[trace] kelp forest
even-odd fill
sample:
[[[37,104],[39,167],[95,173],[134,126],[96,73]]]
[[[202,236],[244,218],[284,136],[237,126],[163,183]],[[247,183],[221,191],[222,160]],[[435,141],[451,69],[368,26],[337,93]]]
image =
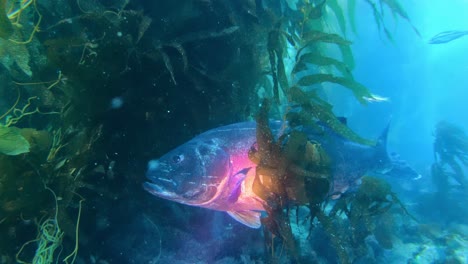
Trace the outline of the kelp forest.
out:
[[[144,263],[164,263],[164,253],[176,248],[180,238],[163,229],[174,224],[186,232],[205,211],[178,209],[167,201],[141,202],[149,198],[141,187],[148,160],[213,127],[248,120],[257,120],[257,146],[247,154],[257,167],[253,191],[266,202],[261,231],[250,236],[260,237],[261,250],[241,263],[319,263],[310,252],[311,242],[319,235],[326,249],[320,258],[327,258],[332,263],[354,263],[371,260],[366,242],[371,239],[381,248],[392,249],[393,230],[398,221],[417,223],[417,219],[384,179],[366,174],[356,190],[337,199],[331,199],[328,192],[332,183],[329,155],[319,143],[308,139],[301,128],[307,125],[318,135],[330,132],[360,145],[373,146],[378,142],[363,137],[351,130],[342,118],[336,116],[328,98],[331,93],[348,93],[362,105],[383,100],[352,75],[358,61],[353,57],[352,41],[364,28],[356,22],[363,11],[373,16],[375,24],[365,26],[376,28],[382,42],[394,45],[393,30],[396,22],[420,35],[399,0],[237,0],[181,0],[177,1],[91,0],[54,1],[44,0],[0,0],[0,263],[136,263],[122,257],[123,242],[138,251],[137,237],[130,239],[110,235],[133,223],[125,217],[136,214],[149,226],[157,238],[151,241],[153,256]],[[467,141],[462,130],[447,123],[441,123],[436,127],[435,158],[432,173],[442,196],[451,188],[448,179],[454,180],[465,188],[467,183],[462,167],[467,165]],[[278,136],[268,125],[268,119],[282,120],[288,132]],[[116,251],[104,250],[105,236],[120,241]],[[217,231],[228,236],[229,231]]]

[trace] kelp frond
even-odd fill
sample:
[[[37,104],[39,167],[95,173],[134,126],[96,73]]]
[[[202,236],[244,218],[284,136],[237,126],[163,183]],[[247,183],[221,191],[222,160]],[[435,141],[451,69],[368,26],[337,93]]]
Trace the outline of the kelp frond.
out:
[[[336,44],[340,50],[343,61],[351,71],[354,67],[354,58],[352,54],[350,46],[353,43],[337,34],[324,32],[315,30],[311,30],[304,33],[302,40],[302,47],[298,49],[296,57],[296,62],[303,51],[309,49],[318,43],[323,43]]]
[[[327,6],[332,10],[337,20],[339,26],[342,33],[346,36],[347,29],[345,16],[343,10],[337,0],[329,0],[325,2],[327,2]]]
[[[380,0],[380,1],[382,5],[386,5],[391,11],[394,17],[396,18],[397,16],[401,17],[407,21],[411,26],[415,33],[420,37],[421,37],[421,35],[417,28],[413,25],[407,13],[402,6],[397,0]]]
[[[299,80],[297,84],[300,86],[310,86],[327,82],[335,83],[345,87],[351,90],[358,101],[363,104],[367,104],[367,98],[374,98],[371,92],[363,85],[351,79],[347,78],[334,76],[331,74],[313,74],[311,75],[305,76]]]
[[[312,31],[305,32],[302,38],[302,39],[305,44],[305,46],[311,43],[320,42],[332,43],[340,45],[350,45],[352,42],[344,38],[337,34],[331,33],[327,33],[325,32],[312,30]]]
[[[347,5],[347,11],[348,15],[349,23],[354,34],[357,35],[356,21],[355,17],[356,9],[356,0],[348,0]]]
[[[0,38],[7,39],[14,33],[14,29],[12,24],[10,20],[7,15],[7,10],[6,6],[7,4],[7,0],[0,0]]]
[[[454,124],[444,121],[442,121],[437,124],[436,129],[434,147],[434,151],[438,158],[442,162],[446,162],[450,159],[458,159],[464,164],[468,167],[468,137],[465,133],[462,128]]]
[[[21,129],[14,127],[6,127],[0,126],[0,154],[4,154],[13,156],[29,152],[30,148],[30,144],[21,134]]]
[[[445,121],[442,121],[437,124],[436,129],[434,145],[434,153],[435,161],[433,165],[433,177],[439,178],[439,182],[443,181],[447,182],[447,178],[451,177],[463,187],[467,189],[468,185],[462,166],[468,167],[468,137],[465,133],[462,128]],[[444,168],[450,168],[451,171],[448,171]]]
[[[314,127],[317,120],[322,122],[325,124],[338,134],[355,142],[367,145],[373,145],[374,142],[363,138],[358,135],[347,126],[340,121],[334,114],[332,110],[332,105],[321,99],[315,91],[304,92],[300,87],[295,86],[290,89],[291,101],[298,103],[302,111],[298,112],[299,113],[293,112],[288,113],[288,120],[292,121],[292,123],[300,123]]]
[[[306,64],[313,64],[319,66],[334,66],[342,75],[352,79],[352,75],[347,65],[343,62],[333,58],[327,56],[323,56],[319,54],[313,53],[306,53],[302,55],[301,55],[299,59],[296,63],[292,71],[293,75],[294,74],[305,68]]]
[[[379,30],[384,32],[386,38],[393,42],[393,38],[390,32],[385,24],[384,17],[384,6],[386,6],[391,12],[395,20],[399,17],[407,21],[410,25],[415,33],[421,38],[421,35],[417,28],[413,25],[407,13],[402,6],[397,0],[378,0],[378,4],[375,0],[364,0],[371,8],[373,12],[375,22]],[[348,14],[350,18],[351,25],[353,25],[355,18],[354,12],[355,6],[355,0],[350,2],[348,8]],[[377,6],[379,4],[380,8]]]

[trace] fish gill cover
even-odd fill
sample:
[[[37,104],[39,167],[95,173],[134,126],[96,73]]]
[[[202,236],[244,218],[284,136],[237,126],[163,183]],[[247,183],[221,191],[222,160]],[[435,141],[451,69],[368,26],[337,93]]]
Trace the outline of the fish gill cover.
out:
[[[113,1],[95,0],[58,1],[36,0],[0,0],[0,263],[170,263],[215,262],[222,259],[246,263],[309,263],[324,259],[334,262],[349,263],[368,257],[368,240],[374,236],[381,248],[391,248],[394,218],[412,219],[411,215],[384,181],[366,176],[356,193],[332,203],[326,195],[330,183],[329,158],[319,144],[308,140],[300,131],[293,132],[285,143],[273,140],[266,121],[270,117],[287,120],[292,128],[311,125],[317,133],[324,133],[322,124],[348,140],[364,145],[376,144],[358,135],[335,116],[324,87],[331,84],[348,89],[361,105],[380,99],[367,87],[354,78],[352,73],[356,63],[348,37],[361,31],[355,19],[364,12],[371,12],[383,41],[394,41],[385,16],[389,12],[419,34],[402,5],[396,0],[259,1],[173,0],[144,1],[122,0]],[[149,200],[140,185],[147,161],[210,127],[254,118],[258,114],[258,151],[249,154],[258,165],[257,175],[263,174],[272,185],[256,181],[255,193],[266,201],[267,216],[263,218],[265,248],[252,243],[241,249],[247,240],[258,241],[259,233],[242,233],[238,235],[228,229],[219,229],[219,217],[203,218],[205,211],[185,210],[168,202]],[[439,167],[450,167],[454,171],[445,174],[461,182],[464,176],[457,172],[461,161],[466,167],[466,156],[460,161],[440,155]],[[328,242],[330,254],[309,250],[314,240]],[[300,227],[307,231],[309,243],[301,243]],[[370,6],[369,10],[360,10],[355,7],[360,2]],[[191,241],[184,249],[183,239]],[[227,240],[220,246],[219,239]]]

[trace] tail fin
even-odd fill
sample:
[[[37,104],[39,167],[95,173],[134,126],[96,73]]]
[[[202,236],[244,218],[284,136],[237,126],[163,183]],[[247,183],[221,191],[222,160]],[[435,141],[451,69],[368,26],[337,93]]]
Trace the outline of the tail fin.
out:
[[[376,146],[378,148],[384,148],[382,149],[386,150],[388,134],[390,125],[390,121],[382,132],[377,141]]]
[[[392,164],[387,151],[387,141],[388,133],[390,125],[390,121],[389,123],[386,127],[382,132],[376,143],[375,148],[375,169],[382,172],[391,170],[392,166]]]

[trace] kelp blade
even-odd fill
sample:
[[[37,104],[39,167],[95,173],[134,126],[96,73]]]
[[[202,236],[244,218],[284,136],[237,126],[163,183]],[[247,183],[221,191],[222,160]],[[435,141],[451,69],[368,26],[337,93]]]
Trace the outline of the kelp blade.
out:
[[[367,104],[366,98],[374,98],[371,92],[363,85],[351,79],[346,78],[342,77],[337,77],[330,74],[315,74],[309,75],[304,77],[298,81],[298,86],[309,86],[326,82],[329,82],[339,84],[351,90],[358,101],[363,104]]]
[[[13,34],[13,26],[8,17],[6,8],[7,0],[0,0],[0,38],[7,39]]]
[[[20,134],[20,129],[13,127],[0,127],[0,153],[8,155],[17,155],[29,152],[30,148],[30,143]]]

